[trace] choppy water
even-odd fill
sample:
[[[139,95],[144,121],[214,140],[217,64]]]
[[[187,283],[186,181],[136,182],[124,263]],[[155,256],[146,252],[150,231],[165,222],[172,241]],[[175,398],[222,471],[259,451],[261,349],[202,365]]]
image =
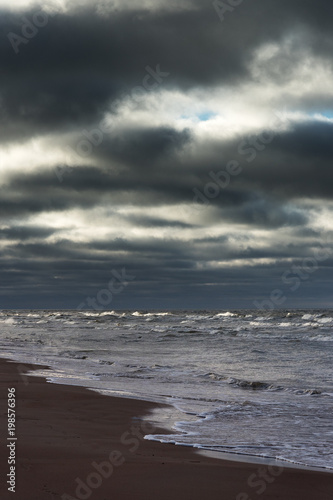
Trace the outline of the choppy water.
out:
[[[194,445],[212,450],[260,456],[280,458],[305,465],[333,468],[333,391],[332,372],[333,350],[333,311],[276,311],[261,313],[257,311],[205,312],[188,311],[156,313],[152,312],[22,311],[1,311],[0,316],[0,342],[2,356],[23,361],[50,365],[53,371],[44,373],[48,378],[58,382],[88,386],[110,394],[126,395],[172,404],[174,409],[157,411],[155,418],[170,423],[175,431],[174,435],[154,436],[154,439]]]

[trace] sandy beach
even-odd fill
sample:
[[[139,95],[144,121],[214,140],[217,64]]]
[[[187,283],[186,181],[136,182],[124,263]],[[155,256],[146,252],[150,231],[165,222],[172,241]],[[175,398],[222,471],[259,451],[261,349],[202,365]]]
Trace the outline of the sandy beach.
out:
[[[333,491],[333,477],[331,473],[221,460],[203,457],[189,448],[143,440],[143,435],[159,431],[140,417],[148,414],[156,405],[144,401],[104,396],[84,388],[47,383],[45,379],[38,377],[26,377],[24,373],[27,369],[13,362],[0,360],[1,401],[1,499],[30,500],[88,500],[153,500],[157,499],[194,500],[255,500],[260,497],[269,500],[331,500]],[[8,436],[8,393],[10,403],[15,399],[15,439]],[[15,485],[10,492],[11,483]]]

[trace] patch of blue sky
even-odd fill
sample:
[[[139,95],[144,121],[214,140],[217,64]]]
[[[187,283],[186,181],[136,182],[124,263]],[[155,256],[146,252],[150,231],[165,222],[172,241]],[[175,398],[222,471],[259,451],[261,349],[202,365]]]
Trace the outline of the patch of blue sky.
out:
[[[197,115],[197,118],[201,121],[207,121],[216,116],[216,113],[210,111],[206,111],[206,112],[201,113]]]
[[[212,118],[216,117],[217,115],[218,114],[210,111],[205,111],[205,112],[193,114],[193,115],[188,114],[179,116],[181,119],[192,120],[198,121],[196,120],[203,121],[208,121]]]
[[[313,117],[320,115],[325,117],[329,119],[333,119],[333,110],[321,110],[311,114],[312,118]]]

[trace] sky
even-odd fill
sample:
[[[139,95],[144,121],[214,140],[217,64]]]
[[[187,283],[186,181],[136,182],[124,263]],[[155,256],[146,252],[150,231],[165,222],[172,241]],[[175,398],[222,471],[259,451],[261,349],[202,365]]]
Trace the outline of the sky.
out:
[[[143,0],[51,1],[41,4],[25,0],[16,0],[14,5],[0,1],[0,308],[103,309],[222,309],[328,308],[332,306],[333,250],[333,4],[324,0],[233,0],[219,1],[189,0]]]

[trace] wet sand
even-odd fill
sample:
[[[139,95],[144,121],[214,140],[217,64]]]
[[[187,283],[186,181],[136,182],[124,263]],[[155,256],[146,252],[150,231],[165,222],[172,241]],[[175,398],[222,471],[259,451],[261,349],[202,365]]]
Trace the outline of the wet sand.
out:
[[[0,360],[1,414],[1,448],[0,452],[1,478],[0,498],[20,500],[143,500],[277,500],[331,500],[333,496],[333,473],[323,472],[214,459],[200,455],[190,448],[144,440],[142,435],[160,431],[141,418],[158,406],[152,403],[138,400],[104,396],[84,388],[47,383],[44,378],[23,375],[26,369],[17,363]],[[9,439],[7,418],[8,388],[15,388],[16,416],[15,440]],[[9,469],[8,458],[10,454],[15,463],[15,493],[8,491]]]

